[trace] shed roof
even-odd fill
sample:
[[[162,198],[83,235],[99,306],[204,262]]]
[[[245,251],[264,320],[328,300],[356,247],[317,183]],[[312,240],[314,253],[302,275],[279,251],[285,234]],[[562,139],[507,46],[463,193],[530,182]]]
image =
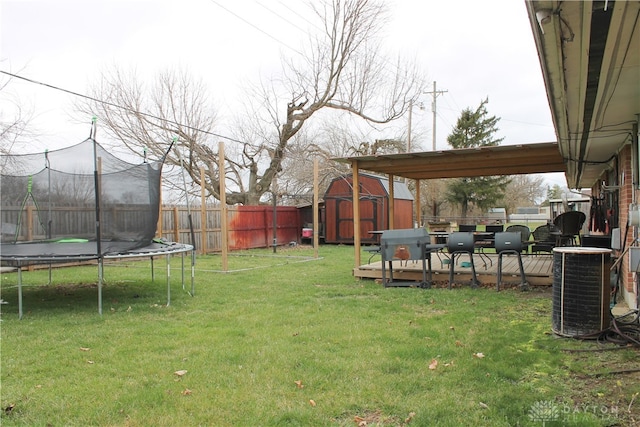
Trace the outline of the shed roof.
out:
[[[394,180],[394,198],[397,200],[414,200],[413,194],[411,192],[405,182]],[[383,176],[371,174],[364,173],[360,173],[359,176],[363,176],[371,178],[376,180],[380,182],[387,196],[390,195],[389,180]],[[334,178],[331,182],[352,177],[352,173]],[[327,197],[327,193],[325,193],[325,198]],[[369,194],[365,192],[364,194]]]

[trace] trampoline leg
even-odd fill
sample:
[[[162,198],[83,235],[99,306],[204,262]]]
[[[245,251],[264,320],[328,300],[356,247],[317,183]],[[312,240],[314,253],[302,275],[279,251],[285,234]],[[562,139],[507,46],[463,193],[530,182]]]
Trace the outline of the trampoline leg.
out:
[[[151,274],[152,282],[156,281],[155,280],[154,267],[154,257],[152,256],[150,257],[151,269]]]
[[[167,267],[167,307],[170,306],[171,289],[170,286],[170,255],[166,255]]]
[[[22,279],[22,272],[21,267],[18,267],[17,271],[18,285],[18,298],[19,316],[20,321],[23,317],[23,310]]]
[[[186,290],[185,285],[184,267],[185,263],[184,256],[184,252],[182,252],[181,255],[181,274],[182,288],[184,292]]]
[[[102,258],[99,258],[98,261],[98,311],[101,316],[103,312],[102,309],[103,304],[102,303],[102,296],[103,274],[103,265]]]
[[[195,276],[195,272],[196,252],[194,247],[191,252],[191,297],[195,296],[195,281],[194,283]]]

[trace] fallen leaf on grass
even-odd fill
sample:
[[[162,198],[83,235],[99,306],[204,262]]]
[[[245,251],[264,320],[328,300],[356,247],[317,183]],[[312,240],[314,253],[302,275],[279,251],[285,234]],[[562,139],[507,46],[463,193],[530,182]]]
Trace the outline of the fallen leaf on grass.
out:
[[[410,412],[408,416],[405,420],[405,424],[407,424],[411,422],[413,418],[416,414],[415,412]]]
[[[91,360],[87,360],[87,363],[90,364],[94,364],[95,362]]]
[[[484,409],[489,409],[488,405],[482,402],[479,402],[479,406]]]
[[[483,358],[486,356],[483,353],[479,352],[478,353],[474,353],[473,356],[473,357],[478,358]]]
[[[438,361],[435,359],[433,359],[429,365],[428,367],[430,370],[434,370],[436,369],[438,365]]]
[[[82,351],[86,351],[84,352],[89,351],[90,351],[90,348],[82,347],[80,347],[81,352]]]
[[[11,403],[13,404],[10,404],[5,408],[4,409],[5,414],[10,415],[14,408],[15,408],[15,404]]]
[[[462,345],[461,341],[457,340],[456,339],[455,344],[458,347],[463,347],[463,343]]]
[[[190,389],[186,389],[180,393],[183,394],[181,395],[187,396],[192,394],[192,391]]]
[[[173,373],[179,377],[181,377],[185,375],[188,371],[186,370],[178,370]]]
[[[316,402],[312,399],[311,400],[310,398],[309,403],[312,407],[315,407],[316,406]]]
[[[303,385],[301,380],[297,380],[293,382],[297,385],[297,387],[300,389],[304,388],[304,385]]]

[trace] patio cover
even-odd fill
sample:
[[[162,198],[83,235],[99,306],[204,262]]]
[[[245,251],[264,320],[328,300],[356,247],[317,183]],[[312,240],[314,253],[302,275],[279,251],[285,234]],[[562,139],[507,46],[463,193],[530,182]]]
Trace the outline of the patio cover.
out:
[[[556,142],[510,145],[483,147],[426,152],[414,152],[395,154],[334,158],[333,160],[351,165],[354,179],[353,188],[355,266],[360,266],[360,216],[358,184],[360,170],[364,170],[388,175],[391,183],[395,176],[418,180],[428,179],[524,174],[558,172],[566,172],[566,165]],[[420,205],[420,196],[418,191],[415,198],[417,212]],[[389,205],[390,218],[393,218],[393,202]],[[394,228],[391,222],[390,229]]]
[[[350,164],[358,169],[413,179],[429,179],[524,174],[556,172],[566,172],[566,167],[556,142],[543,143],[507,145],[438,151],[349,157],[333,159],[336,161]]]

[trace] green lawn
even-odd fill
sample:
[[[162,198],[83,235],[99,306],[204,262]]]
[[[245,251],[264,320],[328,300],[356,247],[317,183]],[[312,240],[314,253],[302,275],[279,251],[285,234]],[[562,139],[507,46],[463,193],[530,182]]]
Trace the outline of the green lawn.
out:
[[[551,302],[549,289],[536,289],[524,293],[517,290],[384,288],[373,281],[356,281],[352,276],[353,248],[348,246],[322,246],[318,261],[299,257],[313,255],[313,250],[301,248],[280,250],[275,258],[270,251],[248,251],[230,257],[229,268],[237,272],[220,273],[220,256],[199,257],[196,266],[196,295],[192,297],[180,286],[179,259],[174,260],[171,307],[166,307],[165,262],[156,262],[156,281],[151,283],[148,262],[129,262],[105,267],[104,315],[97,315],[96,267],[54,269],[52,286],[43,286],[48,280],[47,270],[23,273],[25,318],[18,321],[16,273],[2,274],[3,313],[1,327],[1,425],[6,426],[398,426],[572,426],[631,425],[640,418],[639,377],[634,374],[596,376],[603,372],[638,365],[638,350],[599,351],[598,343],[558,338],[551,334]]]

